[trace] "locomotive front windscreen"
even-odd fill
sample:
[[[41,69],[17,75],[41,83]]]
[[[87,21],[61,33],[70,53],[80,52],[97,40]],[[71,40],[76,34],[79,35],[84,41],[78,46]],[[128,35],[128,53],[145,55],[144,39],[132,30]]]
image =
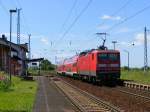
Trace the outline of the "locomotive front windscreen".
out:
[[[114,61],[118,61],[119,59],[119,54],[115,53],[101,53],[103,54],[98,54],[98,60],[105,61],[105,60]]]
[[[119,58],[118,54],[110,54],[109,55],[108,54],[109,60],[113,61],[117,61]]]

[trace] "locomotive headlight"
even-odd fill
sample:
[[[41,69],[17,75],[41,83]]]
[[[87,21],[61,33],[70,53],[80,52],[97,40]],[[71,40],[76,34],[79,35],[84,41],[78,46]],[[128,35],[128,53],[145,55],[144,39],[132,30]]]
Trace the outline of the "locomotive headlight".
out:
[[[110,67],[119,67],[119,64],[110,64]]]
[[[106,67],[108,65],[104,64],[98,64],[98,67]]]

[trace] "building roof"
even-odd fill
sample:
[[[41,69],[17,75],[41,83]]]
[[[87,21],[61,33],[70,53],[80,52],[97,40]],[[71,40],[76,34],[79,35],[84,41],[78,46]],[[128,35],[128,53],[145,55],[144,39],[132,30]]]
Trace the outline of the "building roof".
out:
[[[36,59],[31,59],[25,60],[28,62],[38,62],[44,60],[44,58],[38,58]]]
[[[19,48],[23,48],[27,53],[28,51],[28,47],[27,43],[23,44],[16,44],[7,40],[7,38],[3,35],[0,39],[0,45],[5,45],[3,46],[9,47],[10,46],[10,42],[11,44],[12,49],[17,50]]]

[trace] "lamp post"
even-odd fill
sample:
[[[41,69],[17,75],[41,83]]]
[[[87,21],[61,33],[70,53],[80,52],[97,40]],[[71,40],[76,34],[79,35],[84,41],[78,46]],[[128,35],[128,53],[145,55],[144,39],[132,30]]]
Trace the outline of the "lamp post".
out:
[[[28,39],[29,43],[28,41],[29,45],[28,48],[29,46],[28,50],[29,48],[28,58],[31,59],[32,58],[31,55],[31,34],[27,35],[29,36],[29,41]]]
[[[130,68],[129,67],[129,51],[125,50],[123,51],[126,52],[128,55],[128,72]]]
[[[112,41],[112,42],[114,46],[114,50],[115,50],[115,46],[117,42],[118,41]]]
[[[9,69],[10,81],[11,83],[11,40],[12,36],[11,38],[12,28],[12,13],[16,13],[17,11],[17,9],[13,10],[12,8],[10,11],[9,9],[10,15],[10,43],[9,48],[10,46],[9,53],[10,53],[9,56],[10,54],[9,59]]]

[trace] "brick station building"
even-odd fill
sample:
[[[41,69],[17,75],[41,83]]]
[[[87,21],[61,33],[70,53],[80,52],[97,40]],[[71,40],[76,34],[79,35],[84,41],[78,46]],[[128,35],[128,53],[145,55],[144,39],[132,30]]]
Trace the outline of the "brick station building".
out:
[[[26,61],[27,60],[26,53],[28,52],[28,48],[27,44],[18,44],[20,45],[13,43],[11,43],[11,73],[14,75],[25,75],[26,73],[27,64]],[[9,73],[10,69],[9,65],[10,49],[10,43],[4,35],[2,35],[2,37],[0,39],[0,71],[4,71],[8,73]]]

